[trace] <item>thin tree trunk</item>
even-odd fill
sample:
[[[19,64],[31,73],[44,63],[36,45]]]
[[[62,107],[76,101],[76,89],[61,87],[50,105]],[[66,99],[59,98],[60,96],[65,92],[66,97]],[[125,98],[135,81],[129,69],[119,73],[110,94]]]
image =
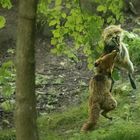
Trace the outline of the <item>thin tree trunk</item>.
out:
[[[35,39],[35,22],[36,12],[37,0],[19,0],[19,15],[18,19],[17,36],[17,45],[16,54],[17,52],[16,59],[16,88],[16,109],[15,116],[16,132],[16,136],[17,140],[38,140],[38,136],[36,122],[37,115],[36,110],[35,86],[35,56],[34,58],[35,53],[35,49],[34,45]]]

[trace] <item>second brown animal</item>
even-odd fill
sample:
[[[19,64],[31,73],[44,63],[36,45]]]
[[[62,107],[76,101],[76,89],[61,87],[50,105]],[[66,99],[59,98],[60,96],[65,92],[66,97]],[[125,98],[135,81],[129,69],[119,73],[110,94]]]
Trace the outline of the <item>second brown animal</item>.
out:
[[[117,55],[117,51],[112,51],[112,52],[98,59],[95,63],[95,65],[97,73],[93,78],[91,78],[89,85],[89,90],[90,94],[89,101],[89,116],[87,122],[82,126],[81,131],[87,131],[95,129],[96,125],[100,115],[100,113],[105,117],[109,119],[112,119],[112,117],[108,116],[107,113],[112,110],[116,108],[117,104],[116,100],[114,98],[111,94],[110,91],[112,83],[112,79],[111,77],[112,71],[114,67],[114,61]]]

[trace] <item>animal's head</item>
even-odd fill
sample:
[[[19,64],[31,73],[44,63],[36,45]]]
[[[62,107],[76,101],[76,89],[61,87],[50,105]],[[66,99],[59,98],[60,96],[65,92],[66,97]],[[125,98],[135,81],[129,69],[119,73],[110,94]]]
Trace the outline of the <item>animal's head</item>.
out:
[[[118,53],[116,50],[113,50],[112,52],[105,55],[96,60],[95,64],[94,65],[96,68],[97,73],[111,75],[113,70],[114,66],[115,59]]]
[[[104,30],[102,34],[103,40],[105,44],[105,46],[109,46],[113,48],[115,48],[115,47],[119,49],[120,43],[121,43],[123,30],[120,26],[121,25],[111,25],[106,28]]]

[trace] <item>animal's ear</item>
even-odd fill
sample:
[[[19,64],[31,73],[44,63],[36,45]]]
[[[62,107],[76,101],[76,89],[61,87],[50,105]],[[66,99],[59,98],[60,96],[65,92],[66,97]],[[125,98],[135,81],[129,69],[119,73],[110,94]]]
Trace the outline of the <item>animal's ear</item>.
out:
[[[97,62],[95,62],[94,65],[96,67],[100,64]]]
[[[120,27],[118,28],[121,28],[121,24],[120,24],[116,26]]]
[[[101,61],[102,60],[97,60],[94,64],[95,67],[98,67]]]

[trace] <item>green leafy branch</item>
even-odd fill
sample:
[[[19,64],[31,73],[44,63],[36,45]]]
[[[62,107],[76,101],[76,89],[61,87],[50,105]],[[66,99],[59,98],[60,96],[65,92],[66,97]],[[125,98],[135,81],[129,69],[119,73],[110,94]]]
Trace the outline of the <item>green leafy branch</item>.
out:
[[[117,0],[111,1],[113,0],[98,0],[94,1],[98,5],[95,13],[91,15],[85,12],[82,12],[79,6],[79,3],[75,0],[76,1],[65,0],[67,1],[58,0],[54,1],[50,0],[46,1],[47,0],[41,0],[40,4],[38,6],[38,14],[40,14],[46,17],[46,19],[43,19],[43,23],[47,22],[48,23],[52,33],[51,44],[53,47],[52,52],[58,54],[58,55],[62,54],[67,56],[75,61],[79,61],[77,55],[79,52],[83,53],[87,58],[88,66],[91,70],[93,68],[93,64],[94,58],[98,55],[101,50],[101,49],[103,47],[103,43],[99,40],[101,40],[101,34],[104,24],[114,24],[117,22],[122,22],[123,18],[121,10],[123,6],[123,1]]]
[[[10,0],[0,0],[0,8],[2,5],[2,8],[6,8],[10,9],[12,6],[12,4]],[[0,16],[0,29],[4,27],[6,23],[6,19],[2,16]]]

